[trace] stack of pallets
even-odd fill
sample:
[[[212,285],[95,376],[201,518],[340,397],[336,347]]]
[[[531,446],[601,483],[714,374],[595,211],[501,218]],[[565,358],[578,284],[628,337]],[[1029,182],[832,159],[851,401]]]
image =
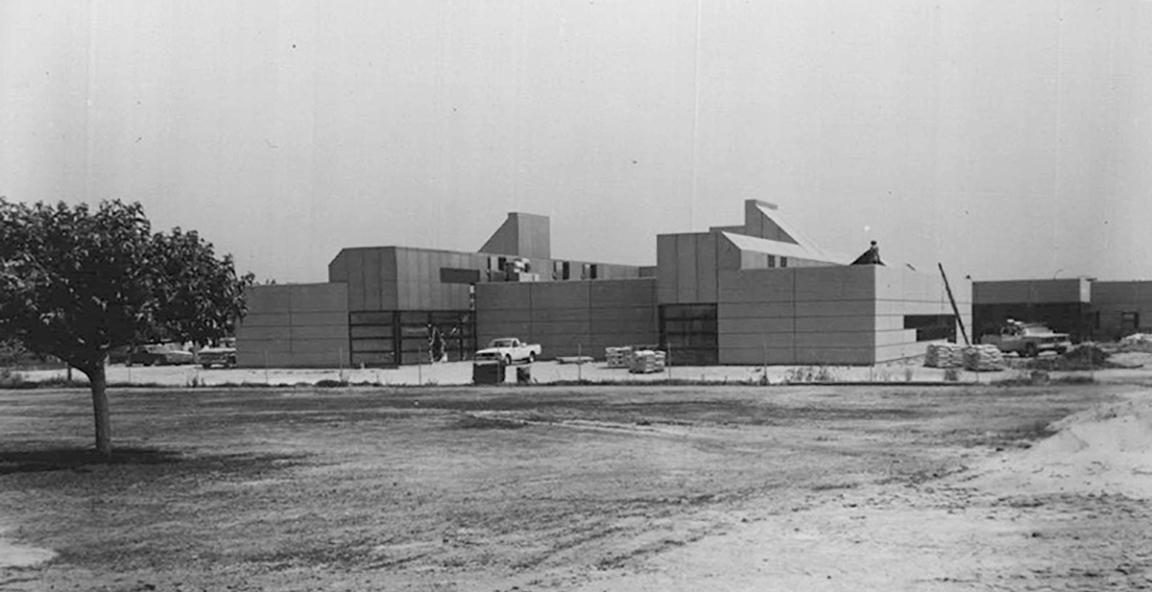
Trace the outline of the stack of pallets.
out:
[[[964,366],[965,362],[964,355],[964,347],[958,344],[946,343],[940,344],[932,344],[928,345],[924,365],[928,367],[937,368],[956,368]]]
[[[632,353],[629,369],[630,373],[654,373],[663,371],[665,367],[665,352],[661,351],[645,350],[640,350]]]
[[[967,370],[976,371],[994,371],[1004,369],[1003,355],[999,348],[993,345],[976,345],[965,348],[964,353],[964,366]]]
[[[632,348],[628,346],[622,347],[609,347],[605,348],[605,355],[608,368],[630,368],[630,359],[632,352]]]

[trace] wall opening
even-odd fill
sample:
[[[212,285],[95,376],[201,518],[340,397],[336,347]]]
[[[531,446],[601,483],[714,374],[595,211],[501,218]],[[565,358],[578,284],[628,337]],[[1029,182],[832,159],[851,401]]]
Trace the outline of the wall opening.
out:
[[[660,348],[667,352],[673,365],[714,365],[719,363],[718,348],[718,309],[716,304],[671,304],[659,306]]]

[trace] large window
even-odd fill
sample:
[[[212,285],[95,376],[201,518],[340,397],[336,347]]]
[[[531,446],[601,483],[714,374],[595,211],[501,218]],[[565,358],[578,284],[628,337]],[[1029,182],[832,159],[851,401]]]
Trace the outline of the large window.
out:
[[[432,344],[434,336],[438,335],[443,345],[443,350],[449,361],[469,360],[476,349],[474,316],[467,311],[385,311],[381,312],[358,312],[350,314],[350,333],[352,360],[354,366],[378,367],[404,364],[429,363],[432,359]]]
[[[676,305],[661,305],[659,309],[660,321],[660,347],[667,352],[673,365],[705,365],[718,363],[718,353],[717,304],[678,304]]]

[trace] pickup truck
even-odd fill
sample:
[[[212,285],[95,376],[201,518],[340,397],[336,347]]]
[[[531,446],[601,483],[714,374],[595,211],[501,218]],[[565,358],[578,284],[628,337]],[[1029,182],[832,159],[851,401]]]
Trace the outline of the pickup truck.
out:
[[[1054,351],[1058,354],[1062,354],[1072,347],[1067,333],[1056,333],[1043,324],[1033,323],[1023,323],[1009,320],[1001,329],[999,334],[987,334],[981,337],[981,343],[995,345],[1003,352],[1015,352],[1024,357],[1034,357],[1044,351]]]
[[[487,347],[476,352],[475,357],[476,361],[494,360],[501,361],[507,366],[519,361],[531,363],[540,355],[542,347],[538,344],[523,344],[518,338],[495,338],[489,342]]]

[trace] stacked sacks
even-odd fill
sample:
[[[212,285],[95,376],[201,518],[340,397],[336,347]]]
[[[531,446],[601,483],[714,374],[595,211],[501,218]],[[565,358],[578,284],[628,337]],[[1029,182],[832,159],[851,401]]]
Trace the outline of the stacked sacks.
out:
[[[964,366],[967,370],[976,371],[991,371],[1000,370],[1004,368],[1003,354],[995,345],[976,345],[964,348]]]
[[[662,371],[665,367],[665,352],[661,351],[643,350],[632,352],[629,369],[630,373],[653,373]]]
[[[964,351],[964,347],[957,344],[947,343],[929,344],[925,358],[925,366],[936,368],[956,368],[965,365]]]
[[[609,347],[605,348],[605,355],[608,368],[628,368],[630,364],[629,360],[632,353],[632,348],[628,346],[623,347]]]

